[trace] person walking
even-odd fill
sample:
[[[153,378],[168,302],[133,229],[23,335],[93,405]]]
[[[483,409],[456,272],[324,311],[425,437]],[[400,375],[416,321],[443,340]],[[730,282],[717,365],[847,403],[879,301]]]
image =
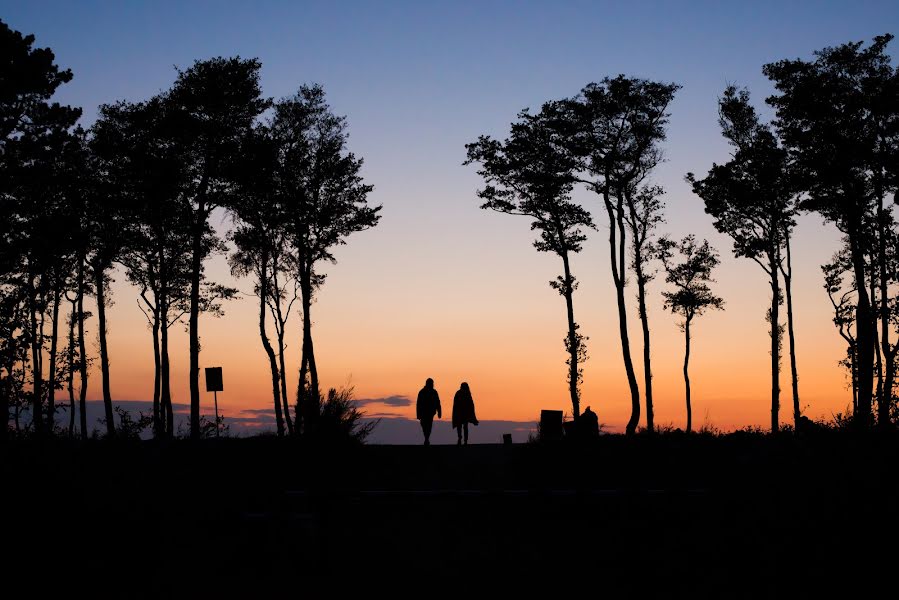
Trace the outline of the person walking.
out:
[[[434,387],[434,382],[432,378],[428,378],[424,386],[418,394],[416,405],[416,410],[417,418],[420,422],[424,436],[424,445],[430,445],[429,439],[431,434],[434,416],[436,414],[438,418],[442,418],[442,412],[438,393]]]
[[[455,394],[453,402],[452,421],[453,427],[457,430],[458,438],[457,445],[463,445],[463,432],[464,434],[464,444],[468,444],[469,433],[468,424],[478,425],[478,419],[476,418],[473,400],[469,386],[466,382],[463,382],[458,390]]]

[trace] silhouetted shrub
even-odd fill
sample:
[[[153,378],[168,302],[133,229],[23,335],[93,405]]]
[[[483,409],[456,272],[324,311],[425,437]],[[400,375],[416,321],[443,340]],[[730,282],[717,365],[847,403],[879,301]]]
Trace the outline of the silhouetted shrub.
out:
[[[137,420],[134,419],[129,411],[119,406],[113,408],[115,413],[119,418],[119,422],[116,428],[116,435],[121,438],[126,439],[140,439],[141,434],[152,425],[153,420],[152,416],[139,411],[139,416]],[[105,418],[100,421],[105,424]]]
[[[380,420],[364,422],[365,413],[358,408],[354,395],[354,389],[351,385],[340,389],[330,388],[326,397],[319,410],[320,414],[314,428],[309,431],[313,438],[326,441],[350,441],[364,444]]]
[[[208,439],[218,437],[230,437],[230,425],[225,424],[225,418],[222,414],[213,421],[208,419],[205,415],[201,415],[199,421],[200,439]],[[189,422],[181,422],[178,427],[178,437],[186,438],[190,437],[190,427]],[[215,434],[218,428],[218,436]]]

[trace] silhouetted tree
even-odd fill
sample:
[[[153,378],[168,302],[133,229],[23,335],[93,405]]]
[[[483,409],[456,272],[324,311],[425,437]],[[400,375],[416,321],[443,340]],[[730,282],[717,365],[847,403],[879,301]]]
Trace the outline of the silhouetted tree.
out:
[[[638,311],[641,321],[643,340],[643,360],[647,431],[654,432],[654,420],[650,342],[650,334],[646,304],[646,286],[655,277],[655,272],[649,265],[656,252],[654,241],[654,232],[664,220],[662,213],[663,205],[661,197],[664,192],[660,186],[643,186],[635,192],[628,191],[625,195],[626,213],[625,222],[631,235],[631,267],[636,275],[637,289]]]
[[[856,366],[857,342],[853,333],[855,305],[855,288],[851,284],[855,280],[851,279],[852,267],[848,246],[844,239],[844,247],[834,255],[831,261],[821,267],[824,275],[824,288],[833,307],[834,313],[833,321],[840,335],[847,344],[846,357],[841,363],[845,365],[849,372],[852,392],[853,414],[857,414],[858,390],[858,382]],[[845,284],[846,274],[850,275],[850,286]]]
[[[640,394],[631,356],[624,289],[627,279],[625,258],[627,246],[626,229],[628,194],[635,193],[639,184],[662,159],[659,144],[665,139],[668,116],[667,108],[680,86],[619,75],[585,87],[575,99],[565,102],[569,132],[574,132],[563,141],[581,161],[581,168],[591,177],[584,181],[589,189],[601,196],[609,219],[609,239],[611,270],[617,298],[622,353],[631,395],[632,411],[626,429],[628,435],[636,432],[640,416]]]
[[[886,358],[885,388],[890,389],[895,375],[892,356],[895,351],[889,341],[889,297],[887,289],[890,275],[886,266],[887,222],[886,194],[896,191],[896,176],[899,163],[897,144],[899,137],[899,85],[886,48],[893,35],[877,36],[866,49],[861,41],[816,51],[814,61],[784,60],[765,65],[763,71],[779,92],[767,99],[778,115],[775,124],[796,165],[801,187],[807,193],[801,207],[820,213],[847,236],[856,290],[856,364],[858,387],[856,422],[864,426],[871,422],[876,334],[876,317],[866,282],[865,258],[870,255],[876,256],[880,291],[881,349]],[[879,423],[889,424],[889,393],[878,398]],[[872,217],[878,233],[873,240],[867,231],[865,223]]]
[[[712,293],[708,283],[715,283],[711,273],[720,262],[717,254],[706,239],[698,245],[694,235],[689,235],[679,242],[664,238],[658,241],[658,254],[666,272],[666,282],[673,287],[673,291],[664,291],[665,308],[684,319],[679,325],[685,334],[685,352],[683,369],[687,418],[686,432],[690,433],[692,429],[691,389],[689,375],[689,367],[691,332],[690,328],[693,319],[709,309],[723,309],[723,300]],[[675,258],[675,251],[679,256],[679,260]]]
[[[566,299],[568,333],[564,340],[567,356],[569,392],[574,416],[580,416],[580,384],[582,380],[582,366],[587,357],[585,340],[574,318],[573,293],[578,286],[570,265],[570,255],[579,252],[585,239],[584,229],[594,227],[589,213],[571,200],[570,195],[575,182],[574,175],[578,162],[568,153],[561,151],[556,139],[557,135],[547,118],[548,108],[541,113],[533,116],[526,110],[519,113],[517,122],[512,123],[510,137],[503,142],[482,135],[477,142],[466,145],[468,159],[465,164],[480,163],[479,173],[488,185],[477,194],[485,201],[481,208],[508,214],[526,216],[532,218],[531,229],[539,231],[540,237],[533,244],[538,251],[556,253],[563,261],[563,274],[549,284]]]
[[[2,392],[2,401],[0,401],[0,420],[2,420],[2,429],[0,441],[4,441],[8,438],[9,432],[10,407],[15,405],[18,393],[15,369],[16,363],[28,347],[28,338],[21,333],[27,328],[24,319],[24,305],[20,297],[21,291],[19,287],[2,285],[0,289],[0,392]]]
[[[124,210],[126,200],[120,192],[117,165],[110,165],[110,160],[103,160],[97,151],[97,146],[106,143],[92,139],[90,143],[85,175],[89,181],[85,215],[90,252],[88,260],[92,277],[92,282],[97,308],[99,353],[104,412],[104,422],[108,436],[114,436],[116,432],[110,380],[110,364],[108,347],[106,309],[111,303],[109,284],[113,281],[111,272],[123,252],[127,239],[125,235],[127,228],[124,221],[128,213]]]
[[[47,309],[58,317],[58,309],[53,301],[59,298],[58,287],[61,246],[66,238],[55,239],[64,205],[62,183],[59,173],[62,149],[68,140],[69,131],[80,116],[80,110],[49,101],[58,87],[72,79],[72,71],[59,69],[49,48],[33,48],[35,36],[22,34],[0,21],[0,94],[0,214],[4,222],[0,258],[4,286],[18,287],[25,292],[21,299],[28,307],[29,316],[19,334],[27,334],[31,346],[32,388],[32,415],[35,433],[44,431],[43,402],[45,396],[43,358],[45,337],[44,324]]]
[[[280,302],[273,284],[275,261],[274,256],[287,253],[285,223],[275,190],[276,149],[265,129],[260,127],[246,146],[244,155],[247,160],[238,179],[242,199],[234,205],[233,212],[238,227],[229,235],[237,249],[229,259],[233,275],[241,277],[252,274],[255,278],[254,291],[259,299],[259,331],[263,347],[269,360],[272,382],[272,389],[277,432],[280,437],[285,433],[285,416],[289,421],[289,415],[282,412],[281,375],[277,357],[267,334],[266,321],[271,302]]]
[[[192,245],[193,226],[191,207],[181,199],[189,174],[188,168],[178,153],[172,151],[172,129],[177,123],[172,117],[165,93],[142,103],[122,103],[101,106],[100,117],[94,127],[93,146],[103,162],[104,176],[109,195],[119,203],[123,247],[117,260],[125,266],[128,279],[140,289],[138,303],[152,331],[155,363],[153,406],[154,431],[157,436],[175,434],[175,426],[171,395],[169,349],[169,329],[189,313],[192,282],[192,254],[183,251]],[[202,279],[199,298],[199,309],[216,315],[221,313],[219,300],[231,296],[233,291]],[[207,222],[201,242],[201,251],[206,255],[223,249],[222,242],[216,238]]]
[[[301,87],[297,94],[275,103],[273,115],[268,125],[273,140],[278,150],[277,191],[284,211],[294,255],[292,261],[300,287],[303,318],[303,339],[297,398],[297,430],[301,419],[317,417],[321,401],[311,328],[311,306],[315,292],[324,281],[325,275],[317,270],[322,262],[336,262],[332,252],[336,246],[343,245],[350,234],[376,226],[381,206],[369,206],[367,197],[374,187],[363,183],[360,173],[363,161],[346,151],[346,120],[331,113],[322,88],[315,85]]]
[[[68,326],[67,347],[65,356],[66,378],[69,401],[69,420],[67,433],[70,438],[74,437],[76,408],[74,386],[74,378],[77,365],[80,358],[77,353],[75,342],[75,325],[78,319],[77,308],[77,297],[70,297],[67,294],[66,299],[70,304],[71,307],[68,320]]]
[[[296,276],[298,271],[294,266],[294,260],[289,247],[289,233],[282,230],[278,232],[284,236],[275,239],[278,251],[272,255],[271,284],[271,293],[267,295],[269,310],[273,318],[276,332],[278,348],[278,360],[282,407],[288,434],[294,434],[294,421],[291,417],[287,398],[286,369],[285,357],[287,324],[292,313],[293,306],[300,296],[300,288],[299,281]]]
[[[168,329],[187,310],[185,289],[189,269],[183,249],[190,243],[188,216],[177,203],[176,199],[183,176],[181,163],[175,155],[169,152],[166,138],[165,107],[162,97],[156,97],[147,102],[134,104],[126,102],[101,106],[99,117],[93,128],[93,147],[102,163],[110,194],[116,194],[122,203],[126,222],[124,229],[125,246],[118,260],[125,266],[128,279],[140,289],[139,306],[147,318],[153,334],[154,360],[153,429],[156,436],[173,435],[168,344]]]
[[[750,104],[748,92],[729,85],[719,103],[719,121],[724,136],[734,148],[731,160],[723,165],[714,164],[705,179],[697,180],[692,173],[686,175],[695,192],[704,202],[706,212],[715,218],[714,225],[717,230],[730,236],[734,241],[733,252],[736,257],[747,257],[755,262],[767,273],[771,290],[771,304],[766,316],[770,324],[771,350],[771,431],[776,432],[779,426],[779,378],[782,329],[779,318],[779,306],[783,301],[780,278],[784,251],[790,232],[795,224],[795,183],[790,168],[788,156],[769,127],[759,121],[756,111]],[[798,389],[794,397],[794,417],[799,421]]]
[[[217,207],[227,207],[235,201],[234,194],[233,169],[240,160],[241,145],[250,132],[256,117],[268,107],[269,102],[261,97],[259,82],[260,61],[220,57],[197,62],[185,71],[179,71],[177,80],[165,98],[170,120],[169,134],[173,152],[179,157],[186,173],[179,197],[191,209],[191,287],[189,303],[190,368],[189,372],[191,438],[200,438],[199,338],[198,319],[202,309],[201,302],[204,262],[209,252],[220,246],[203,242],[213,234],[208,223],[210,214]]]

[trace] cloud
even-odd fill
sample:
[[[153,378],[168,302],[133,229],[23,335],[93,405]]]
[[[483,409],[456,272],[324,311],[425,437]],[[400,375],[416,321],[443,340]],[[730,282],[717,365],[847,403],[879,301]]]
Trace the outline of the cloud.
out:
[[[412,402],[408,396],[402,395],[392,395],[386,397],[357,399],[356,402],[359,406],[364,406],[372,404],[382,404],[394,407],[404,407],[411,406]]]
[[[248,414],[269,416],[274,418],[274,408],[261,408],[259,409],[246,409],[240,410],[241,414]]]
[[[119,406],[124,409],[130,411],[134,410],[147,412],[152,410],[152,400],[120,400],[114,399],[112,403],[114,407]],[[190,405],[185,403],[172,402],[173,412],[179,413],[182,412],[189,412]],[[89,411],[92,407],[103,406],[103,400],[88,400],[87,402]]]

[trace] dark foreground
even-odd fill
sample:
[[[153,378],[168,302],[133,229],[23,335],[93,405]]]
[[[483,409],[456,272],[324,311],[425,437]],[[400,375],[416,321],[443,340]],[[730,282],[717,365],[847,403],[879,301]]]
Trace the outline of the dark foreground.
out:
[[[810,439],[740,434],[723,437],[606,437],[588,447],[526,445],[311,447],[272,438],[228,439],[198,443],[15,443],[3,449],[5,582],[18,581],[26,597],[43,597],[55,590],[122,597],[272,597],[320,597],[412,591],[416,596],[481,595],[488,589],[511,595],[640,597],[859,597],[880,588],[891,598],[896,590],[899,442],[892,438],[860,438],[828,433]]]

